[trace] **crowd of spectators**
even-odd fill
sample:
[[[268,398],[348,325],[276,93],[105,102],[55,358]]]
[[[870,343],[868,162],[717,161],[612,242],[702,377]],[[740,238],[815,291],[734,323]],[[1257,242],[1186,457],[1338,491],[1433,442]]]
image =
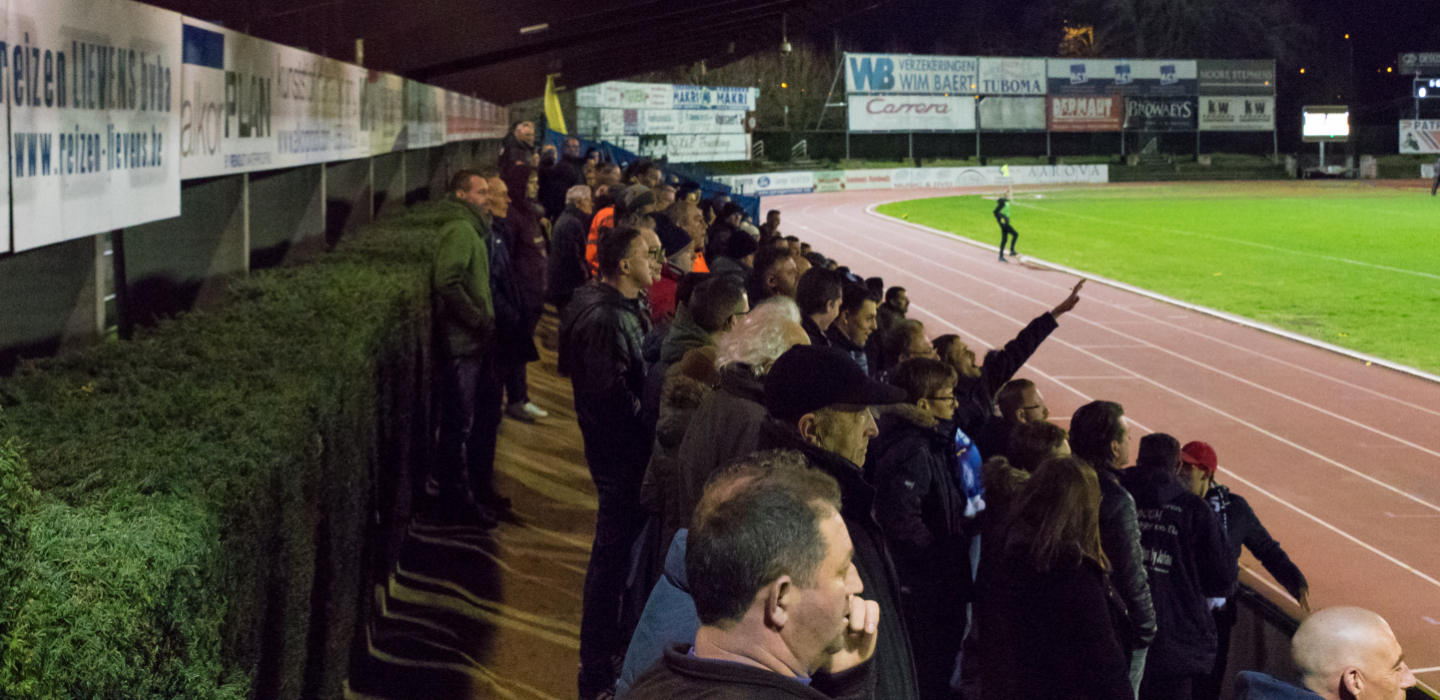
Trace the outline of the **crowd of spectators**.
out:
[[[578,690],[581,698],[1090,698],[1108,700],[1218,698],[1236,613],[1237,563],[1243,546],[1308,610],[1306,580],[1240,496],[1216,481],[1219,459],[1210,445],[1157,433],[1144,436],[1132,462],[1130,431],[1120,404],[1098,399],[1078,408],[1065,429],[1052,422],[1039,384],[1016,375],[1080,299],[1083,284],[983,359],[957,334],[931,338],[904,290],[858,274],[784,232],[781,212],[773,210],[755,227],[738,204],[668,179],[664,164],[642,158],[621,168],[567,140],[560,149],[535,149],[533,125],[521,122],[508,137],[494,176],[463,170],[451,182],[433,280],[446,369],[440,456],[430,484],[428,517],[487,528],[508,515],[510,505],[494,488],[495,435],[503,416],[528,422],[548,418],[526,395],[526,364],[537,358],[534,331],[546,302],[559,313],[559,372],[570,379],[586,460],[599,497],[595,536],[584,586]],[[1365,611],[1339,608],[1318,612],[1303,625],[1294,646],[1305,689],[1247,672],[1239,679],[1245,698],[1360,697],[1359,688],[1402,689],[1413,682],[1384,621]]]

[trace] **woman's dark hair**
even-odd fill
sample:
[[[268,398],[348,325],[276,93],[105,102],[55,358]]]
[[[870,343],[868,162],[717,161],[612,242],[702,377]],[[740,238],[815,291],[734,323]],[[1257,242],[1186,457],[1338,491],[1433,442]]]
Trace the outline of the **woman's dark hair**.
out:
[[[1057,451],[1065,445],[1067,437],[1066,431],[1055,424],[1044,421],[1017,424],[1011,431],[1006,455],[1014,468],[1033,474],[1041,463],[1056,455]]]
[[[1109,563],[1101,548],[1098,522],[1100,497],[1098,477],[1092,468],[1074,457],[1057,457],[1044,461],[1025,487],[1011,510],[1009,527],[1006,538],[1005,551],[1026,557],[1036,570],[1044,572],[1076,565],[1082,557],[1094,560],[1109,571]]]
[[[1104,400],[1091,402],[1078,409],[1072,417],[1070,428],[1070,447],[1075,456],[1087,462],[1097,469],[1110,466],[1113,459],[1112,444],[1124,438],[1123,409],[1120,404]]]

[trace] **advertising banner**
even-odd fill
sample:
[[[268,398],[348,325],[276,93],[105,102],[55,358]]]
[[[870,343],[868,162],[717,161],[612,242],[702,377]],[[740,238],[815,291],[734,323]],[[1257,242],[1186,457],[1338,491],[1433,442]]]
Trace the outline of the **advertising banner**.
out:
[[[981,99],[979,105],[979,126],[982,130],[993,131],[1002,131],[1046,130],[1046,99],[1042,97],[1002,97],[990,96]]]
[[[576,101],[577,107],[632,109],[673,109],[673,86],[668,84],[632,83],[617,81],[612,81],[582,88],[576,90]]]
[[[1108,183],[1108,165],[1056,165],[1052,166],[1010,166],[1008,178],[1001,167],[994,166],[965,168],[908,168],[893,170],[893,185],[895,189],[920,189],[982,187],[1002,187],[1008,184],[1026,185],[1051,184]]]
[[[397,75],[369,71],[362,92],[361,130],[368,135],[371,155],[376,155],[406,149],[405,108],[405,80]]]
[[[681,119],[681,112],[674,110],[641,110],[638,114],[638,134],[643,135],[666,135],[680,133]]]
[[[1197,61],[1161,60],[1127,60],[1047,59],[1047,87],[1049,95],[1080,96],[1100,96],[1116,93],[1140,96],[1177,96],[1197,94]]]
[[[1403,154],[1433,154],[1440,153],[1440,120],[1399,120],[1399,152]]]
[[[838,192],[844,189],[845,171],[821,171],[815,173],[815,192]]]
[[[508,109],[476,98],[451,92],[446,92],[446,142],[483,139],[501,139],[508,133]]]
[[[1048,98],[1048,129],[1052,131],[1071,132],[1119,131],[1122,125],[1123,113],[1123,98],[1117,96],[1069,97],[1060,97],[1052,96]]]
[[[368,137],[360,128],[361,96],[366,74],[363,69],[288,47],[264,41],[187,17],[183,29],[184,53],[180,113],[180,144],[182,178],[190,179],[364,157],[369,153]]]
[[[1440,53],[1406,53],[1398,55],[1397,70],[1402,74],[1440,74]]]
[[[1163,132],[1184,132],[1197,130],[1197,98],[1192,97],[1125,97],[1124,129],[1134,131]]]
[[[976,57],[924,56],[900,54],[859,54],[845,53],[846,88],[848,93],[876,93],[942,95],[960,95],[975,94],[979,86],[979,61]]]
[[[678,85],[672,87],[672,108],[679,110],[712,110],[755,111],[759,92],[758,88],[738,87]]]
[[[182,57],[182,23],[180,14],[125,0],[11,0],[7,30],[8,52],[2,77],[9,106],[12,147],[10,163],[15,252],[180,215],[180,88]]]
[[[443,145],[446,140],[444,110],[444,89],[409,80],[405,80],[405,119],[407,134],[406,149],[416,149]]]
[[[962,131],[973,131],[975,127],[975,98],[967,96],[963,97],[882,95],[850,95],[848,102],[849,130],[860,132]]]
[[[670,162],[682,163],[689,162],[713,162],[749,160],[751,149],[751,136],[747,134],[676,134],[666,138],[666,149]]]
[[[1244,96],[1260,96],[1276,94],[1276,73],[1274,60],[1201,60],[1197,62],[1198,78],[1198,95]]]
[[[850,190],[893,189],[893,170],[845,170],[844,189]]]
[[[746,111],[725,111],[713,110],[709,111],[687,110],[677,112],[681,122],[678,133],[703,134],[735,134],[746,133]]]
[[[1018,58],[983,58],[979,59],[979,80],[978,93],[986,95],[1045,95],[1047,90],[1047,65],[1045,59]]]
[[[788,172],[784,173],[772,173],[757,176],[755,182],[755,194],[762,196],[773,196],[777,195],[810,193],[815,190],[815,177],[813,172]]]
[[[1272,131],[1276,128],[1275,113],[1275,98],[1271,96],[1211,96],[1201,95],[1199,99],[1199,130],[1204,131]]]

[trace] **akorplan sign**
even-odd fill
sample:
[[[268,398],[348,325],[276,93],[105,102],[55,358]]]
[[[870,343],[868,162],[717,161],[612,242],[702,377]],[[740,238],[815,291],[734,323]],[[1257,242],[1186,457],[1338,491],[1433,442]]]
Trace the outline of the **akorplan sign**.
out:
[[[1275,98],[1270,96],[1217,96],[1201,95],[1199,99],[1199,130],[1204,131],[1271,131],[1275,129]]]
[[[3,52],[3,93],[9,104],[11,142],[10,177],[13,202],[14,248],[16,252],[180,214],[180,70],[182,62],[182,23],[180,14],[125,0],[10,0],[7,33],[9,51]]]
[[[979,87],[979,61],[976,57],[924,56],[897,54],[856,54],[846,53],[845,57],[846,85],[848,93],[870,93],[936,95],[962,95],[975,94]]]
[[[882,95],[850,95],[848,108],[849,130],[860,132],[964,131],[973,131],[975,127],[975,99],[971,97],[953,97]]]

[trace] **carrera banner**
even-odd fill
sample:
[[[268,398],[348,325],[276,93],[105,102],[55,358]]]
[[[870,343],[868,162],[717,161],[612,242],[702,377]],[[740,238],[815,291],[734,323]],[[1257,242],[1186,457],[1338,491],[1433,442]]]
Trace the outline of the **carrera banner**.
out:
[[[1125,102],[1125,117],[1123,129],[1131,131],[1168,132],[1180,132],[1195,131],[1197,127],[1197,105],[1195,97],[1158,98],[1144,97],[1126,97]]]
[[[986,95],[1045,95],[1047,91],[1047,67],[1045,59],[1012,58],[983,58],[979,58],[979,80],[978,93]]]
[[[10,0],[6,36],[10,50],[0,53],[0,70],[10,114],[10,170],[14,248],[16,252],[180,214],[181,159],[179,150],[182,48],[182,23],[180,14],[125,0]]]
[[[903,96],[899,95],[850,95],[848,102],[849,130],[860,132],[962,131],[973,131],[975,127],[975,98],[969,97]]]
[[[1122,126],[1123,112],[1123,99],[1117,96],[1093,97],[1053,97],[1048,97],[1048,129],[1052,131],[1071,132],[1120,131]]]
[[[1199,101],[1199,130],[1204,131],[1272,131],[1276,128],[1275,113],[1275,98],[1268,96],[1200,96]]]
[[[988,131],[1015,131],[1038,130],[1042,131],[1046,129],[1046,99],[1042,97],[992,97],[981,98],[979,105],[979,128]]]
[[[1180,96],[1197,94],[1197,66],[1195,61],[1163,60],[1129,60],[1047,59],[1047,87],[1049,95],[1082,96],[1101,96],[1115,93],[1139,96]]]
[[[878,93],[932,95],[964,95],[975,94],[979,87],[979,60],[973,57],[935,56],[922,56],[899,54],[859,54],[845,53],[846,93]]]
[[[1403,154],[1433,154],[1440,153],[1440,120],[1399,120],[1399,152]]]
[[[1276,91],[1276,74],[1274,61],[1264,60],[1201,60],[1197,62],[1198,78],[1198,95],[1257,96],[1274,95]]]

